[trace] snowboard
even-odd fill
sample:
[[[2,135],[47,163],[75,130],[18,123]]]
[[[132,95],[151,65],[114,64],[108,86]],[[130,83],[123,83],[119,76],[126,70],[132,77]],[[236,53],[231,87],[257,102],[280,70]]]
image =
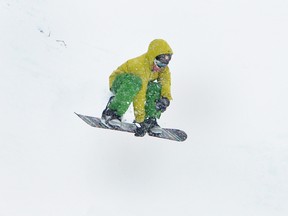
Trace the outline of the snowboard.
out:
[[[126,122],[122,122],[122,123],[121,127],[117,128],[113,128],[102,122],[101,118],[83,115],[79,114],[75,112],[76,115],[89,125],[96,128],[100,128],[113,130],[120,131],[124,132],[135,133],[136,128],[136,124]],[[161,128],[161,134],[147,133],[150,136],[165,139],[181,142],[186,140],[187,138],[187,134],[183,131],[178,129],[170,128]]]

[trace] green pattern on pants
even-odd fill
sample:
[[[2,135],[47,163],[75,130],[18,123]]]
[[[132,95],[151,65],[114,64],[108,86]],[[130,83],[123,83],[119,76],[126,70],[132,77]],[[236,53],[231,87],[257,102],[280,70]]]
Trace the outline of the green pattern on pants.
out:
[[[119,116],[123,116],[138,93],[142,87],[142,83],[141,79],[137,76],[130,74],[119,74],[115,79],[112,85],[111,90],[115,96],[108,107],[112,110],[115,110]],[[154,117],[159,119],[161,112],[156,110],[155,101],[160,98],[161,94],[161,84],[153,82],[149,82],[146,94],[146,99],[145,110],[146,114],[145,118]]]
[[[161,94],[161,84],[154,82],[149,82],[146,94],[146,99],[145,110],[146,114],[145,118],[160,118],[161,112],[157,110],[156,111],[156,106],[155,101],[160,98]]]
[[[112,85],[111,90],[115,95],[109,106],[109,108],[116,111],[119,116],[123,116],[129,107],[131,103],[141,88],[142,84],[142,82],[140,78],[134,75],[130,74],[121,74],[116,77]]]

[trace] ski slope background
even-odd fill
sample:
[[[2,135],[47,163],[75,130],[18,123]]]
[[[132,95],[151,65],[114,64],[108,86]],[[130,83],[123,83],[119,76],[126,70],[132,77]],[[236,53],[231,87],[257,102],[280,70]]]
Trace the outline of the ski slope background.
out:
[[[235,1],[187,1],[138,1],[126,0],[121,1],[15,0],[0,0],[0,97],[1,101],[0,142],[0,215],[7,216],[101,216],[119,215],[132,216],[156,215],[239,216],[283,216],[288,214],[288,101],[288,41],[288,3],[280,0],[268,1],[253,0]],[[149,137],[137,138],[130,134],[91,128],[79,119],[73,112],[96,116],[100,115],[110,95],[108,88],[108,77],[113,70],[128,59],[146,52],[149,42],[156,38],[162,38],[168,41],[175,53],[171,62],[173,101],[158,123],[163,126],[180,128],[188,132],[188,139],[183,143],[161,140]],[[131,109],[124,118],[132,119]]]

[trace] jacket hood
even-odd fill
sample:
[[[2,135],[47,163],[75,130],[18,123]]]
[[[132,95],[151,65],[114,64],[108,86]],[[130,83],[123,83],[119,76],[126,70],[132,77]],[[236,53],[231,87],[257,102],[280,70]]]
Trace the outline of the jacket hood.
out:
[[[169,45],[165,40],[161,39],[154,39],[149,45],[148,50],[146,54],[146,56],[148,60],[150,65],[153,64],[155,57],[161,54],[173,54],[173,52],[170,46]]]

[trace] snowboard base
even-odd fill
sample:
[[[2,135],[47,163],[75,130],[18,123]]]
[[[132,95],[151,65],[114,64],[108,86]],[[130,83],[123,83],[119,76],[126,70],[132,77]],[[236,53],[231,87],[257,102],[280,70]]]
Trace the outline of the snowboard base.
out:
[[[121,127],[117,128],[114,128],[110,127],[102,122],[101,118],[83,115],[79,114],[75,112],[76,115],[89,125],[96,128],[108,129],[113,130],[120,131],[124,132],[135,133],[136,127],[136,125],[132,123],[124,122],[121,123]],[[170,128],[161,128],[161,134],[147,133],[150,136],[165,139],[181,142],[186,140],[187,138],[187,134],[183,131],[178,129]]]

